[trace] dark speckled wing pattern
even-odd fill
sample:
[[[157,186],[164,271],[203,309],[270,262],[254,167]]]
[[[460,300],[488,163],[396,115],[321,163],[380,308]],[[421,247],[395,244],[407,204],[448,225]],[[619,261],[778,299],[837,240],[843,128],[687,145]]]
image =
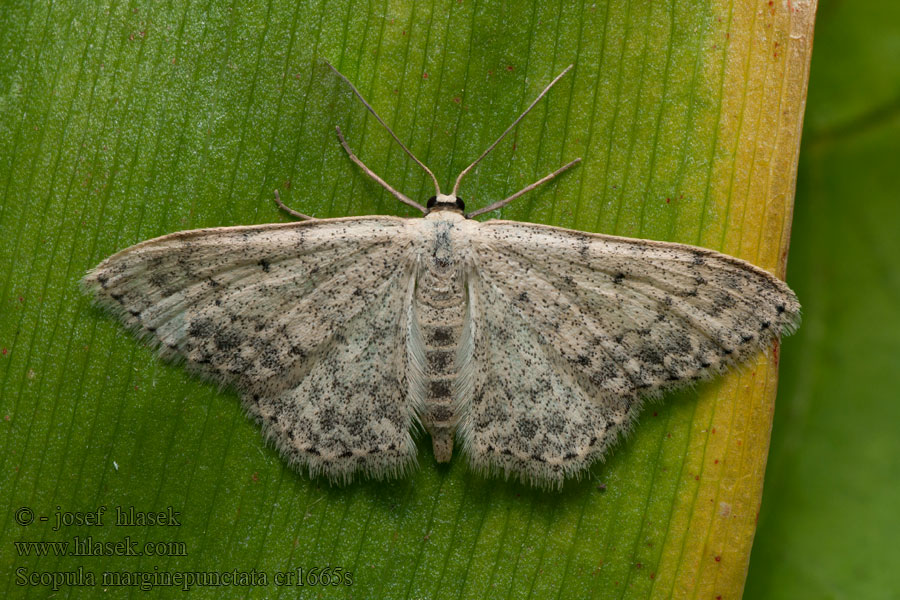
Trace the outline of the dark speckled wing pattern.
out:
[[[799,323],[799,303],[785,283],[744,261],[696,247],[598,235],[527,223],[465,220],[459,212],[437,211],[421,219],[363,217],[180,232],[138,244],[103,261],[83,280],[86,288],[136,330],[156,343],[164,356],[183,358],[191,369],[239,391],[246,407],[288,461],[338,481],[349,481],[358,471],[377,478],[402,476],[417,461],[412,433],[420,424],[431,433],[437,460],[450,460],[456,435],[470,464],[477,470],[515,477],[535,485],[555,487],[596,461],[633,424],[643,398],[709,377],[747,359]]]
[[[407,354],[412,276],[415,265],[416,221],[389,217],[362,217],[283,224],[194,230],[172,234],[135,245],[103,261],[85,277],[84,286],[132,327],[157,344],[164,356],[184,359],[191,370],[238,389],[248,412],[262,422],[263,430],[290,462],[308,466],[313,475],[322,473],[335,480],[347,480],[358,470],[377,477],[398,476],[415,462],[416,448],[410,434],[417,421],[417,407],[406,396],[413,376]]]
[[[461,365],[456,398],[461,419],[457,433],[471,465],[478,470],[517,477],[541,486],[557,486],[602,456],[638,414],[642,398],[712,376],[751,357],[782,333],[791,333],[799,323],[799,305],[794,294],[781,280],[745,261],[693,246],[599,235],[525,223],[488,220],[472,231],[471,241],[472,264],[463,347],[472,349]]]

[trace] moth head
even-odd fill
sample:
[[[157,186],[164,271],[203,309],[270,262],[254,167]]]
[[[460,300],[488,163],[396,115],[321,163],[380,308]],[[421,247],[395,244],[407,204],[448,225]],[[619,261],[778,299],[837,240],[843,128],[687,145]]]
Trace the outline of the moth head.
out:
[[[465,205],[463,200],[457,196],[453,195],[438,194],[438,195],[430,197],[427,202],[426,207],[428,212],[437,211],[452,211],[462,213],[465,209]]]

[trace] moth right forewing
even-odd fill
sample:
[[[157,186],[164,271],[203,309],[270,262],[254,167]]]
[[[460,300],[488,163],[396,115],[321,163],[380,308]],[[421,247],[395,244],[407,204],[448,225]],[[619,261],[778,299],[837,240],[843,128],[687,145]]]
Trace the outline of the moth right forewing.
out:
[[[793,292],[781,281],[767,272],[747,262],[709,250],[686,245],[591,234],[539,225],[493,221],[484,224],[485,245],[498,248],[551,279],[581,306],[598,315],[610,311],[616,303],[623,302],[626,309],[615,314],[631,322],[630,329],[646,329],[662,314],[685,320],[686,325],[713,339],[725,357],[742,345],[762,346],[783,331],[792,332],[799,320],[799,305]]]
[[[471,306],[480,307],[480,319],[475,319],[473,396],[461,432],[472,460],[531,479],[545,476],[547,481],[577,471],[589,457],[596,458],[632,421],[643,397],[712,376],[725,367],[743,361],[797,322],[799,307],[792,292],[782,282],[746,262],[695,247],[596,235],[525,223],[487,221],[472,236],[473,268],[479,281]],[[530,447],[527,439],[514,439],[515,430],[507,431],[507,448],[497,445],[497,434],[517,422],[522,436],[544,436],[530,462],[519,460],[513,447]],[[600,412],[588,419],[573,411],[554,414],[555,405],[590,397]],[[585,449],[581,434],[568,433],[568,445],[553,437],[553,422],[564,432],[579,422],[595,428]],[[516,390],[522,408],[498,395],[493,384]],[[531,365],[536,373],[549,373],[543,380],[519,365]],[[547,427],[532,428],[529,422],[543,422]],[[486,416],[498,417],[495,427]]]

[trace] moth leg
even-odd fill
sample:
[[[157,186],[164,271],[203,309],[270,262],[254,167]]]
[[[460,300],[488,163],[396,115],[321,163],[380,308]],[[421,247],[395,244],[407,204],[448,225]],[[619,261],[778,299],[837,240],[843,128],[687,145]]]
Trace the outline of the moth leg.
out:
[[[402,202],[417,209],[424,214],[426,209],[400,192],[396,190],[371,170],[356,156],[343,137],[340,127],[338,125],[336,128],[338,138],[342,146],[349,156],[352,161],[363,170],[363,172],[383,187],[389,192]]]
[[[279,193],[277,189],[274,190],[275,200],[279,207],[286,212],[291,215],[297,218],[304,220],[317,220],[315,217],[309,216],[294,210],[288,207],[281,201]]]
[[[564,165],[548,175],[517,192],[511,196],[503,200],[495,202],[490,205],[466,214],[466,218],[471,218],[500,208],[539,186],[549,181],[580,162],[581,158],[576,159]]]

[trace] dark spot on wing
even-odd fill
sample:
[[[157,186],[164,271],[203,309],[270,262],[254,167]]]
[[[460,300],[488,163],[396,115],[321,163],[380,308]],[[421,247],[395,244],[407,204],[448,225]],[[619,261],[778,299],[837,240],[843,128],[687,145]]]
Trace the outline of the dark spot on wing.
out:
[[[531,440],[537,432],[538,425],[534,420],[524,417],[518,420],[516,424],[517,425],[517,429],[520,435],[527,440]]]
[[[638,358],[643,362],[650,365],[659,365],[663,363],[663,358],[660,354],[657,349],[652,346],[645,346],[638,352]]]
[[[672,339],[667,345],[667,351],[672,354],[679,355],[685,355],[691,353],[692,349],[692,346],[689,338],[684,336],[679,336]]]
[[[153,273],[148,280],[151,285],[158,288],[162,288],[167,286],[169,281],[169,273],[162,271]]]
[[[590,247],[590,243],[587,237],[581,237],[580,240],[579,254],[580,254],[582,258],[587,259],[589,254]]]
[[[219,350],[226,351],[232,350],[240,345],[242,341],[242,336],[236,331],[229,329],[221,328],[214,333],[214,342]]]
[[[337,422],[337,416],[333,408],[329,407],[323,407],[319,413],[319,424],[324,431],[329,431],[333,429]]]
[[[713,301],[713,305],[710,311],[710,315],[717,316],[726,310],[732,308],[736,305],[736,302],[730,293],[725,292],[719,292],[715,297]]]
[[[741,285],[741,280],[736,274],[728,273],[722,276],[722,281],[726,287],[736,290],[740,289]]]
[[[191,322],[191,323],[188,329],[188,336],[195,338],[207,338],[213,335],[215,331],[215,325],[211,319],[207,318],[201,318]]]

